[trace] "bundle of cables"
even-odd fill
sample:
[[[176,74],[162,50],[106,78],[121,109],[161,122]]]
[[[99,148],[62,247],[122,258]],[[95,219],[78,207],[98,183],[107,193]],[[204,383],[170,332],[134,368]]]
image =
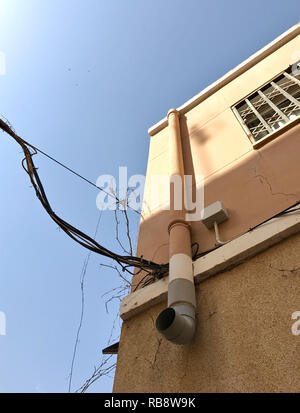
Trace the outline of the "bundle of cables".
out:
[[[55,213],[52,209],[47,197],[36,168],[33,161],[33,156],[37,154],[38,150],[37,148],[25,141],[14,132],[9,124],[0,119],[0,128],[14,139],[21,147],[24,153],[25,157],[22,162],[22,166],[29,176],[31,182],[37,197],[44,208],[53,221],[71,238],[84,247],[96,253],[109,258],[115,261],[121,266],[122,270],[128,272],[132,275],[142,273],[154,280],[164,277],[168,272],[168,264],[160,264],[147,260],[142,257],[129,256],[124,256],[113,252],[99,244],[94,239],[87,235],[58,216]]]

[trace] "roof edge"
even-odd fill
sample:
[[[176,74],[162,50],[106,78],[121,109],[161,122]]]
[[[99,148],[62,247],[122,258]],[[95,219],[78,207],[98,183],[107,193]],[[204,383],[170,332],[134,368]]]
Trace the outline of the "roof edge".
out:
[[[300,32],[300,22],[299,22],[273,40],[257,52],[252,55],[233,69],[228,72],[223,76],[187,101],[176,110],[182,114],[186,113],[198,104],[223,87],[227,84],[265,58],[297,36]],[[148,135],[153,136],[168,125],[167,116],[148,129]]]

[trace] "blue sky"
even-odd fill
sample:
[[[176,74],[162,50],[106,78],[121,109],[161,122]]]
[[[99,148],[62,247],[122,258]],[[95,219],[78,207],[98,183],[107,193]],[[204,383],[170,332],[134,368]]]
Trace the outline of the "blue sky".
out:
[[[147,129],[166,115],[169,108],[179,106],[293,25],[298,22],[299,1],[290,0],[288,7],[280,0],[242,2],[233,0],[203,2],[199,0],[126,0],[0,0],[0,50],[6,55],[6,76],[0,76],[0,114],[8,119],[18,134],[95,182],[100,174],[117,175],[119,166],[127,166],[129,174],[145,174],[149,141]],[[0,132],[0,177],[2,196],[0,207],[1,230],[0,235],[0,308],[7,316],[7,336],[0,336],[0,392],[65,392],[68,388],[68,379],[75,337],[80,315],[80,274],[87,252],[57,229],[40,205],[21,166],[22,155],[18,146],[6,135]],[[110,313],[106,314],[104,293],[120,284],[115,272],[100,267],[102,257],[92,254],[86,276],[85,297],[86,306],[75,365],[72,390],[78,389],[90,375],[101,358],[101,350],[107,344],[118,307],[117,301],[110,306]],[[93,235],[99,214],[95,204],[98,191],[38,154],[35,161],[54,211],[68,221],[89,234]],[[97,240],[107,247],[119,251],[115,238],[113,213],[105,212],[102,216]],[[102,378],[89,389],[94,392],[111,392],[113,378]],[[133,221],[133,231],[135,235],[137,222]]]

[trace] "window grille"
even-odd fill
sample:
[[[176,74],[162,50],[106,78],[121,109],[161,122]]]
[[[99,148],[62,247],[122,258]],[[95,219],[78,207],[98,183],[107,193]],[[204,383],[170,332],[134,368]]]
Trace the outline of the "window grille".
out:
[[[233,108],[234,113],[241,123],[250,140],[254,143],[259,141],[289,123],[300,117],[300,70],[298,69],[292,72],[291,69],[288,69],[273,80],[258,90],[253,93]]]

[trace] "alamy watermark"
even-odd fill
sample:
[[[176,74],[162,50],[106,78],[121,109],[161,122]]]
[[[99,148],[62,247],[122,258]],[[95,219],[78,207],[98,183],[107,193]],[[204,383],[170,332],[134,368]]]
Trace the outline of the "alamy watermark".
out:
[[[125,210],[129,208],[140,211],[145,210],[153,211],[158,208],[166,210],[186,211],[185,218],[188,221],[197,221],[202,219],[204,208],[204,177],[201,175],[197,175],[194,182],[191,175],[185,175],[183,178],[179,175],[170,176],[165,174],[159,175],[150,175],[147,179],[147,184],[145,176],[139,174],[128,177],[127,167],[119,167],[119,172],[118,181],[113,175],[102,175],[98,177],[96,184],[101,190],[97,196],[96,201],[97,208],[100,210]],[[144,195],[145,189],[147,194]]]
[[[4,76],[6,73],[6,56],[4,52],[0,51],[0,76]]]
[[[5,336],[6,334],[6,316],[4,312],[0,311],[0,336]]]

